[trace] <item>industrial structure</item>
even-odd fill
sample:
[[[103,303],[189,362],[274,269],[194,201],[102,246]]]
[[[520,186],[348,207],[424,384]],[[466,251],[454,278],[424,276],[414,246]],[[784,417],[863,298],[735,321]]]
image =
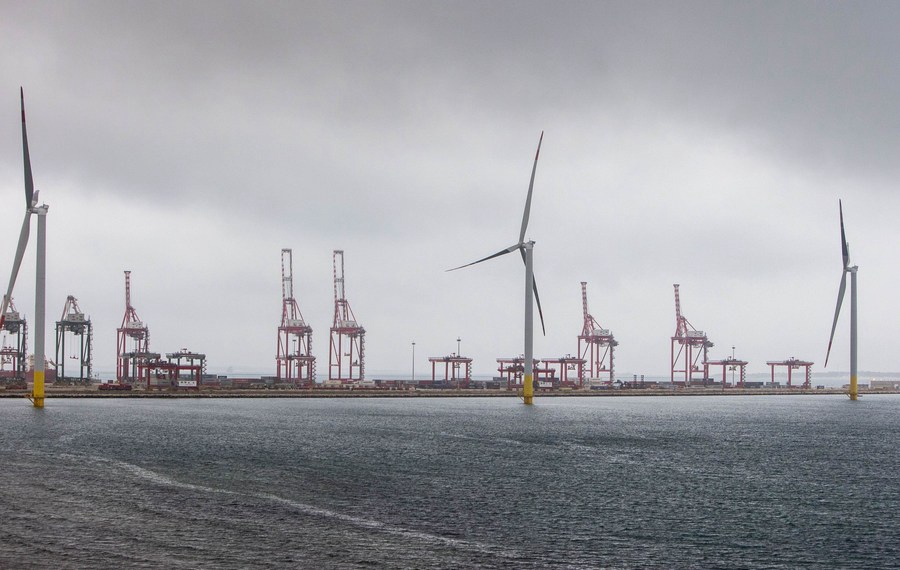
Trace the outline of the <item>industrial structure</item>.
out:
[[[447,356],[427,358],[432,365],[432,385],[460,389],[466,389],[471,386],[472,366],[473,359],[468,357],[464,357],[456,353],[453,353]],[[437,365],[441,363],[444,365],[444,370],[443,379],[438,380],[436,374]]]
[[[365,329],[359,325],[346,297],[344,266],[344,250],[333,250],[334,299],[334,318],[330,333],[329,369],[328,378],[329,382],[338,382],[342,384],[365,381]]]
[[[93,334],[91,321],[81,310],[75,297],[68,295],[60,320],[56,322],[56,333],[55,360],[57,376],[57,381],[85,383],[90,382],[92,375],[92,344]]]
[[[136,359],[128,379],[129,385],[135,387],[141,386],[148,390],[153,389],[183,389],[196,390],[200,388],[206,371],[206,354],[196,353],[184,348],[176,352],[166,354],[166,360],[162,359],[160,353],[146,352],[141,358]]]
[[[800,387],[807,389],[811,388],[811,366],[815,363],[808,361],[803,361],[792,357],[782,361],[767,361],[766,364],[770,366],[771,376],[771,380],[773,387],[775,384],[775,367],[783,366],[787,368],[787,387],[792,388],[792,371],[803,367],[805,370],[804,382]]]
[[[167,390],[178,386],[179,380],[178,366],[171,362],[161,360],[159,353],[154,353],[140,363],[138,367],[138,376],[133,382],[133,386],[142,385],[148,390],[154,389],[163,390]],[[199,388],[199,373],[198,378],[190,382],[192,388]]]
[[[173,370],[175,384],[171,387],[180,388],[199,388],[206,373],[206,355],[201,353],[192,352],[186,348],[182,349],[173,353],[166,353],[167,362],[169,369]]]
[[[315,358],[312,354],[312,328],[304,320],[294,295],[293,278],[292,249],[286,248],[281,250],[282,300],[282,310],[281,323],[278,329],[277,352],[276,356],[277,382],[313,388],[315,380]]]
[[[524,393],[526,389],[526,375],[525,358],[523,354],[519,356],[511,358],[505,357],[496,359],[501,380],[505,380],[507,385],[507,389],[510,390],[522,388]],[[533,372],[533,377],[531,383],[531,390],[536,385],[546,387],[547,383],[553,384],[553,370],[546,366],[540,367],[541,361],[537,359],[533,359],[530,367]]]
[[[159,359],[159,353],[149,353],[149,328],[146,323],[141,321],[131,303],[131,290],[130,277],[131,271],[125,271],[125,311],[121,325],[117,330],[117,360],[116,377],[119,383],[135,383],[143,376],[141,368],[150,361]]]
[[[19,384],[25,381],[28,329],[27,321],[18,311],[10,298],[8,307],[4,317],[0,334],[4,333],[2,346],[0,346],[0,381],[4,384]]]
[[[566,356],[555,358],[545,358],[540,360],[545,364],[545,368],[549,370],[549,379],[555,379],[554,387],[581,388],[584,386],[584,371],[586,363],[584,359],[567,354]]]
[[[681,312],[679,289],[679,284],[674,284],[676,323],[676,332],[671,338],[670,380],[674,383],[682,383],[689,386],[695,379],[704,381],[708,376],[707,351],[714,345],[707,337],[706,333],[695,328]],[[676,381],[676,374],[680,376]]]
[[[738,377],[732,381],[732,386],[742,388],[745,386],[747,361],[740,360],[732,356],[722,360],[706,361],[707,371],[710,375],[709,368],[722,366],[722,385],[725,386],[728,384],[727,379],[727,372],[731,371],[733,377],[735,372],[739,371]]]
[[[589,312],[586,289],[587,282],[582,281],[581,285],[583,309],[583,326],[582,331],[578,338],[578,355],[586,362],[587,366],[582,368],[579,377],[579,384],[583,386],[585,373],[590,381],[601,380],[608,385],[612,385],[614,378],[614,351],[618,343],[609,329],[602,328],[595,318]]]

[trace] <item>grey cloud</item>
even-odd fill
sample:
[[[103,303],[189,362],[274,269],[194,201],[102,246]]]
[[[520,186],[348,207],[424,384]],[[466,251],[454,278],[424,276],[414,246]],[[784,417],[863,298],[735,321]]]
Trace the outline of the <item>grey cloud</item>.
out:
[[[878,279],[872,290],[893,278],[893,185],[898,173],[898,7],[895,3],[566,2],[358,2],[2,3],[0,74],[9,81],[0,120],[0,171],[5,173],[2,202],[18,204],[21,163],[16,89],[25,84],[36,180],[61,216],[78,208],[90,227],[74,252],[91,270],[140,262],[148,275],[165,275],[180,236],[203,246],[210,261],[195,267],[198,281],[232,284],[178,301],[210,311],[240,301],[255,338],[242,344],[240,360],[269,366],[269,307],[277,301],[277,250],[288,245],[304,251],[304,314],[315,323],[320,347],[330,315],[330,248],[343,245],[351,252],[354,301],[371,324],[372,358],[390,368],[406,363],[405,344],[383,331],[409,331],[426,347],[463,334],[485,372],[499,350],[516,350],[520,267],[512,263],[462,276],[446,276],[442,269],[505,246],[516,234],[538,132],[548,131],[538,174],[531,236],[538,241],[538,272],[551,326],[545,349],[571,351],[569,328],[579,328],[578,280],[595,283],[596,305],[609,307],[608,325],[630,340],[621,347],[622,366],[651,371],[666,367],[671,282],[692,283],[695,308],[710,330],[735,331],[724,316],[733,304],[749,338],[765,340],[766,317],[793,314],[798,298],[762,299],[758,290],[810,289],[804,302],[824,304],[821,327],[809,317],[800,350],[818,351],[833,305],[836,197],[846,197],[854,251]],[[90,247],[124,222],[120,212],[141,217],[160,252],[134,261],[125,242]],[[110,329],[120,319],[117,293],[93,299],[94,312]],[[177,208],[209,224],[205,241],[171,228],[190,221],[171,213]],[[146,290],[144,314],[169,315],[160,288]],[[219,360],[238,353],[227,333],[214,333]],[[224,316],[205,315],[217,330],[228,326]],[[92,283],[72,262],[71,279]],[[876,357],[889,368],[893,357],[883,350]],[[118,283],[90,286],[117,292]],[[201,335],[201,321],[184,328]],[[0,269],[12,253],[0,251]]]

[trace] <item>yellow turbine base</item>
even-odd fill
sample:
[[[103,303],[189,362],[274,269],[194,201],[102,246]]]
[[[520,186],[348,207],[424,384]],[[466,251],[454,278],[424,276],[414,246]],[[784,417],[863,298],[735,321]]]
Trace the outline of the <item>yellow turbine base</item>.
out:
[[[525,405],[533,405],[533,375],[525,375],[523,383],[523,400]]]
[[[851,401],[856,401],[858,398],[858,382],[856,376],[851,376],[850,382],[849,395]]]
[[[45,373],[42,371],[35,371],[34,374],[33,390],[31,400],[35,408],[43,408],[44,406],[45,393],[44,386],[44,379]]]

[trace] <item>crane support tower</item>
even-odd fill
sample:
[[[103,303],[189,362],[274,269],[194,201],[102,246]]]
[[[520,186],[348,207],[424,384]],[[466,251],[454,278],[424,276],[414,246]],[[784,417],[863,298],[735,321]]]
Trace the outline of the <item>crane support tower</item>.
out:
[[[315,358],[312,354],[312,328],[304,320],[294,295],[293,280],[292,249],[286,248],[281,250],[282,300],[282,310],[281,323],[278,329],[277,352],[276,358],[277,368],[277,382],[311,388],[315,382]]]
[[[119,383],[130,383],[139,382],[141,377],[140,369],[153,355],[149,350],[149,327],[141,321],[131,303],[130,271],[125,270],[125,311],[121,325],[117,330],[117,379]]]
[[[671,382],[689,385],[696,379],[705,381],[708,375],[707,351],[714,345],[707,337],[706,333],[695,328],[681,312],[679,289],[679,284],[674,284],[676,320],[676,332],[671,338]]]
[[[614,350],[618,343],[609,329],[602,328],[589,312],[586,289],[587,282],[581,282],[583,309],[583,329],[578,338],[578,356],[587,362],[587,366],[581,368],[581,374],[579,374],[579,385],[583,386],[585,373],[587,374],[589,383],[600,381],[608,385],[612,385],[614,378]]]
[[[330,334],[329,368],[328,381],[344,384],[363,381],[365,377],[365,329],[359,325],[346,298],[344,274],[344,250],[333,250],[334,289],[334,319]]]
[[[787,368],[787,387],[792,389],[792,370],[796,370],[802,367],[806,370],[803,384],[800,387],[804,389],[811,389],[811,367],[815,362],[800,360],[792,357],[783,361],[767,361],[766,364],[770,366],[771,376],[771,386],[775,388],[775,366],[783,366]]]
[[[6,334],[3,339],[2,348],[0,348],[0,382],[5,385],[25,387],[26,378],[27,336],[27,322],[16,308],[11,298],[0,332]],[[6,343],[11,340],[10,345]]]
[[[81,310],[75,297],[68,295],[60,320],[56,322],[56,337],[55,358],[57,373],[57,381],[65,382],[90,383],[92,375],[92,344],[93,334],[91,321]]]

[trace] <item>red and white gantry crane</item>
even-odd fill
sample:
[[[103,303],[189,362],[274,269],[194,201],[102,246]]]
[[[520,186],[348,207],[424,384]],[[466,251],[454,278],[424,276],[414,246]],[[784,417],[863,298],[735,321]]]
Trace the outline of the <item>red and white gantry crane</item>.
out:
[[[313,388],[315,380],[315,358],[312,354],[312,328],[304,320],[294,295],[293,278],[292,249],[286,248],[281,250],[282,300],[282,312],[281,323],[278,330],[277,353],[276,357],[278,382]]]
[[[681,312],[679,289],[679,284],[674,284],[676,320],[676,332],[671,338],[671,381],[676,383],[676,374],[680,375],[677,381],[689,386],[693,380],[705,380],[708,376],[707,350],[714,345],[707,337],[706,333],[695,328]]]
[[[583,329],[578,338],[578,354],[580,358],[586,361],[587,366],[583,368],[583,374],[581,379],[582,385],[584,380],[583,375],[587,375],[589,381],[601,380],[606,384],[611,385],[614,381],[614,350],[618,343],[609,329],[602,328],[598,322],[589,312],[586,288],[587,282],[581,282],[583,309]]]
[[[333,250],[334,289],[334,319],[330,334],[329,371],[328,378],[330,382],[339,382],[343,384],[365,380],[365,329],[359,325],[346,297],[344,275],[344,250]]]
[[[130,275],[131,271],[125,271],[125,311],[121,325],[117,330],[117,382],[134,382],[140,378],[141,374],[139,368],[149,358],[149,328],[146,323],[141,321],[131,303]]]

